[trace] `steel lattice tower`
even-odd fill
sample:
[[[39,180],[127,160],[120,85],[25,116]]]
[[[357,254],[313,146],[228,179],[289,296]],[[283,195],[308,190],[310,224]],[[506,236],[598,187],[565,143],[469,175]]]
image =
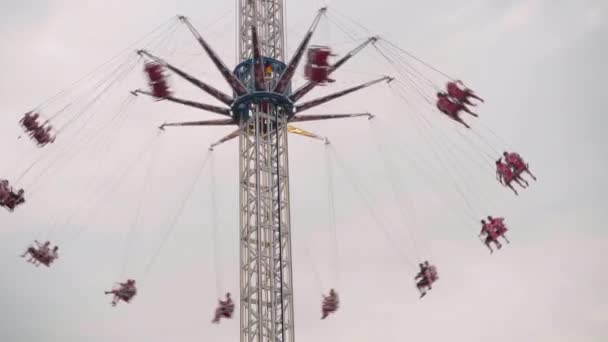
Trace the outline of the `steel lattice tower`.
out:
[[[239,139],[240,209],[240,309],[241,342],[268,341],[294,342],[292,263],[291,243],[287,133],[288,112],[280,105],[267,102],[265,106],[257,105],[251,120],[241,123]],[[245,62],[254,57],[254,46],[250,28],[254,26],[257,30],[261,55],[279,62],[284,62],[284,52],[283,0],[239,0],[239,13],[238,34],[240,62]]]
[[[288,132],[322,140],[328,143],[327,139],[295,127],[288,123],[364,116],[371,118],[369,113],[341,114],[299,115],[304,111],[379,82],[393,80],[387,76],[300,104],[295,103],[321,83],[310,81],[292,92],[291,81],[298,65],[304,55],[315,29],[326,9],[321,9],[289,62],[285,62],[284,0],[238,0],[238,29],[239,63],[232,72],[221,60],[186,17],[179,17],[193,34],[232,89],[233,95],[227,94],[145,50],[138,52],[199,88],[227,106],[217,106],[179,98],[166,94],[160,95],[144,90],[135,90],[135,94],[142,94],[226,116],[224,119],[189,122],[164,123],[160,128],[171,126],[214,126],[234,125],[239,127],[209,148],[239,137],[240,235],[240,342],[294,342],[294,317],[288,156]],[[372,36],[327,68],[330,74],[370,43],[376,42]]]

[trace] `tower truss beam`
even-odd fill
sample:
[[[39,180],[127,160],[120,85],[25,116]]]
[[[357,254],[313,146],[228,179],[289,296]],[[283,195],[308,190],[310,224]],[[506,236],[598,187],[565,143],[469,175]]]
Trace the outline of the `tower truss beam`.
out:
[[[252,40],[250,28],[255,25],[260,41],[261,55],[282,61],[285,60],[284,12],[283,0],[239,0],[238,5],[239,16],[238,31],[239,61],[241,62],[253,57]]]
[[[240,126],[240,154],[241,262],[241,314],[242,342],[290,342],[294,340],[293,319],[293,293],[291,263],[291,241],[287,144],[287,117],[280,107],[272,105],[262,111],[258,109],[251,119]]]
[[[284,109],[273,104],[265,106],[251,104],[249,120],[240,122],[239,129],[222,140],[227,141],[238,132],[239,141],[240,227],[240,342],[294,342],[293,303],[289,185],[289,172],[287,154],[287,124],[288,116]],[[284,0],[238,0],[239,12],[238,33],[239,63],[256,57],[255,46],[259,46],[261,55],[281,62],[285,60]],[[258,44],[255,44],[253,34],[257,34]]]

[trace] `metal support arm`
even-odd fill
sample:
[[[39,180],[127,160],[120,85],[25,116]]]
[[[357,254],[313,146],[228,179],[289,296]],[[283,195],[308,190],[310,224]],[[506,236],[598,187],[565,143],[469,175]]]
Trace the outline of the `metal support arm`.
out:
[[[165,100],[196,108],[215,113],[227,116],[230,116],[230,109],[216,106],[197,102],[173,97],[169,96],[164,98]],[[142,94],[153,97],[153,94],[150,92],[142,90],[136,90],[131,93]]]
[[[234,92],[240,96],[247,93],[247,89],[232,73],[206,41],[202,37],[196,29],[189,21],[185,16],[179,16],[179,18],[182,22],[186,24],[189,29],[195,37],[199,43],[208,55],[216,67],[220,72],[224,78],[232,88]]]
[[[327,8],[325,7],[320,9],[312,24],[304,38],[286,68],[281,75],[276,84],[273,91],[280,94],[284,93],[288,86],[305,51],[320,20],[322,15],[326,12]]]
[[[292,122],[319,121],[322,120],[341,119],[346,118],[361,117],[365,116],[371,119],[374,117],[371,113],[354,113],[352,114],[333,114],[311,115],[307,115],[295,116],[289,121]]]
[[[201,121],[185,122],[163,123],[159,128],[159,129],[164,130],[165,127],[170,126],[217,126],[234,125],[237,123],[232,119],[221,119],[217,120],[211,120]]]
[[[261,52],[256,27],[252,25],[251,28],[251,33],[253,49],[253,71],[254,85],[256,90],[265,90],[264,69],[261,56]]]
[[[213,151],[214,147],[215,147],[223,143],[233,139],[239,136],[241,132],[242,129],[238,129],[225,136],[218,141],[210,145],[209,150],[212,151]]]
[[[379,79],[372,81],[350,88],[313,100],[304,103],[296,106],[296,113],[299,113],[308,109],[312,108],[348,94],[365,88],[380,82],[385,81],[390,82],[393,78],[386,76]]]

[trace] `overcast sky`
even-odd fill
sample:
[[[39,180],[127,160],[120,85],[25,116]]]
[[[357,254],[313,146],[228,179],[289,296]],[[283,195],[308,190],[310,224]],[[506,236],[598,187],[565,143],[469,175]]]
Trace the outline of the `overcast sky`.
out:
[[[331,0],[329,18],[321,23],[312,43],[330,45],[341,55],[364,40],[367,33],[344,15],[473,87],[487,102],[477,108],[481,118],[464,117],[474,128],[469,133],[408,92],[408,104],[384,83],[310,112],[319,113],[373,112],[376,119],[307,123],[298,126],[332,139],[331,152],[320,142],[298,136],[289,137],[296,320],[295,334],[298,341],[376,341],[380,340],[461,341],[606,341],[608,337],[608,234],[603,224],[608,218],[607,146],[604,83],[608,76],[608,2],[600,0],[432,1],[389,0],[379,1]],[[238,144],[232,140],[209,154],[207,146],[231,131],[232,127],[175,129],[158,136],[156,127],[164,121],[210,119],[215,115],[145,98],[130,99],[122,115],[112,122],[129,90],[146,86],[139,63],[126,79],[61,132],[54,145],[37,150],[15,123],[24,114],[124,49],[117,62],[135,61],[134,49],[146,47],[228,92],[226,85],[184,27],[163,26],[168,38],[160,43],[149,40],[131,44],[178,13],[188,15],[229,66],[235,64],[234,1],[148,1],[0,0],[0,175],[25,188],[28,202],[13,213],[0,211],[0,341],[233,341],[238,339],[238,316],[217,326],[209,324],[218,296],[227,291],[238,293]],[[506,148],[517,149],[527,160],[539,179],[516,197],[493,180],[492,157]],[[386,74],[395,73],[371,47],[335,74],[336,84],[307,95],[307,99]],[[511,243],[492,256],[477,238],[478,219],[488,214],[506,217]],[[287,3],[288,55],[292,52],[324,0]],[[61,257],[51,269],[33,267],[18,256],[34,239],[47,239],[60,246]],[[429,295],[420,301],[413,283],[413,264],[428,257],[439,269],[440,279]],[[139,294],[131,304],[112,308],[102,291],[131,276],[140,282]],[[80,90],[41,110],[48,117],[71,102],[67,111],[52,122],[60,128],[95,94]],[[332,242],[328,216],[326,160],[332,161],[338,244]],[[336,287],[342,298],[340,311],[325,321],[319,320],[321,291]],[[169,81],[180,96],[215,103],[173,75]],[[109,76],[114,63],[97,75]],[[337,248],[338,266],[332,263]]]

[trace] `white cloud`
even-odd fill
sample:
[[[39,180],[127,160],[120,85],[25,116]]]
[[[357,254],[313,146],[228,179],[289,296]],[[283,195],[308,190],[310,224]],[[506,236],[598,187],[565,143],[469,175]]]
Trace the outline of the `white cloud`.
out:
[[[521,28],[531,22],[538,13],[541,8],[541,4],[542,0],[524,0],[516,3],[506,10],[506,11],[498,21],[497,26],[498,26],[497,31],[500,33]]]
[[[583,21],[584,23],[584,27],[590,32],[596,31],[604,27],[608,18],[608,4],[604,1],[595,1],[597,2],[589,4],[589,5],[584,13]]]

